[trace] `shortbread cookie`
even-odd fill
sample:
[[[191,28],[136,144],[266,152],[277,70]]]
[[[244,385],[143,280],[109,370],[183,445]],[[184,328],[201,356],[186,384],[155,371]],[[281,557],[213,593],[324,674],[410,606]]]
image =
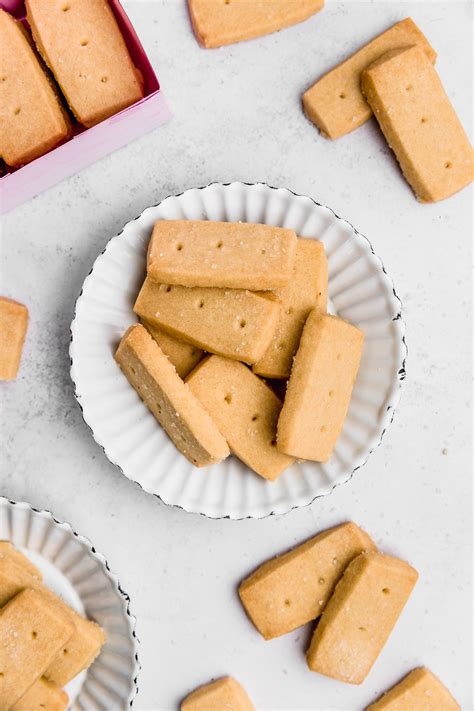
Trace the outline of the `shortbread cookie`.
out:
[[[268,34],[305,20],[320,10],[324,5],[324,0],[256,0],[207,0],[188,0],[189,11],[194,31],[199,43],[206,48],[214,48]]]
[[[347,683],[358,684],[363,682],[385,644],[403,609],[418,578],[418,573],[404,561],[380,553],[373,552],[360,554],[350,563],[327,605],[315,630],[307,656],[308,666],[312,670]]]
[[[286,553],[266,562],[240,584],[239,593],[243,605],[248,615],[262,636],[268,640],[287,633],[315,619],[321,615],[336,584],[350,561],[364,551],[375,551],[376,547],[368,535],[353,523],[346,523],[323,532]]]
[[[23,554],[16,548],[13,545],[10,541],[0,540],[0,561],[3,559],[8,559],[26,570],[28,574],[41,580],[42,576],[40,571],[30,560],[27,556]],[[1,607],[4,603],[0,603]]]
[[[187,696],[181,703],[181,711],[255,711],[254,707],[243,687],[232,677],[223,677],[200,687]]]
[[[60,686],[64,686],[81,672],[89,667],[98,656],[106,640],[105,632],[98,624],[90,620],[86,619],[64,604],[60,607],[69,614],[75,626],[74,634],[67,643],[53,659],[43,674],[48,680]],[[48,591],[53,599],[57,602],[62,602],[52,592]]]
[[[74,626],[74,631],[66,646],[55,655],[44,674],[52,681],[62,687],[84,669],[88,667],[98,655],[105,641],[105,633],[95,622],[85,619],[47,588],[37,576],[31,574],[26,567],[19,565],[11,558],[0,558],[0,606],[4,605],[24,589],[34,589],[44,595],[63,612],[67,614]]]
[[[0,607],[6,605],[13,597],[26,588],[34,588],[39,585],[42,586],[41,579],[29,572],[24,566],[20,565],[9,557],[5,556],[0,558]]]
[[[404,175],[421,202],[435,202],[448,197],[471,183],[474,175],[473,152],[467,136],[434,68],[421,50],[417,47],[389,51],[362,73],[362,89],[373,110],[387,141],[397,157]]]
[[[4,607],[0,610],[0,693],[0,711],[8,711],[42,675],[50,662],[73,634],[74,626],[67,614],[51,601],[49,597],[36,590],[24,590],[17,595]]]
[[[59,687],[43,678],[38,679],[11,709],[11,711],[66,711],[68,704],[68,695]]]
[[[325,313],[327,304],[327,288],[328,280],[327,261],[324,248],[321,242],[308,239],[298,239],[294,270],[288,286],[279,289],[275,292],[281,303],[280,317],[271,343],[262,359],[253,365],[253,371],[257,374],[267,378],[278,379],[285,379],[289,377],[294,356],[297,350],[304,324],[311,310],[316,309],[321,313]]]
[[[361,72],[370,64],[386,52],[395,48],[418,45],[430,62],[435,63],[436,54],[424,35],[409,17],[388,29],[322,77],[303,95],[303,105],[307,116],[319,129],[324,136],[335,139],[355,129],[367,121],[372,114],[372,110],[361,92],[360,83]]]
[[[189,372],[193,369],[202,358],[204,354],[202,350],[188,343],[178,340],[161,329],[154,326],[143,319],[142,323],[163,352],[174,366],[179,376],[184,379]]]
[[[227,441],[231,451],[250,468],[265,479],[274,480],[293,462],[293,458],[279,452],[275,447],[276,427],[281,407],[281,402],[270,388],[246,366],[235,361],[217,356],[210,356],[205,359],[191,372],[186,381],[193,393],[214,420]]]
[[[296,253],[297,239],[293,230],[261,224],[178,220],[173,221],[159,220],[155,224],[148,250],[147,263],[148,275],[155,281],[168,284],[175,284],[192,287],[214,287],[255,290],[269,290],[287,285],[291,277]]]
[[[69,120],[56,94],[38,57],[31,46],[20,22],[15,21],[5,10],[0,9],[0,156],[9,166],[17,166],[28,162],[44,154],[63,140],[69,137],[71,129]]]
[[[440,680],[427,668],[417,668],[412,671],[400,682],[383,695],[379,700],[369,706],[366,711],[461,711],[461,708]]]
[[[121,341],[115,356],[120,367],[131,384],[179,450],[196,466],[201,467],[223,460],[229,453],[227,443],[214,422],[177,373],[174,367],[142,325],[134,325],[126,332]]]
[[[174,286],[156,283],[147,277],[134,306],[134,311],[142,318],[177,338],[204,350],[249,363],[254,363],[262,357],[270,343],[279,317],[280,304],[276,301],[245,290]]]
[[[360,330],[339,318],[328,315],[321,316],[316,309],[310,314],[304,328],[299,348],[295,357],[283,407],[278,424],[277,446],[280,451],[298,458],[326,462],[331,455],[343,426],[360,362],[364,337]]]
[[[5,297],[0,297],[0,380],[8,381],[16,379],[19,368],[25,338],[28,324],[28,311],[26,306]]]
[[[88,127],[92,126],[143,98],[143,78],[132,62],[125,43],[108,2],[95,0],[65,0],[46,3],[42,0],[26,0],[27,17],[36,44],[46,63],[50,68],[78,121]]]

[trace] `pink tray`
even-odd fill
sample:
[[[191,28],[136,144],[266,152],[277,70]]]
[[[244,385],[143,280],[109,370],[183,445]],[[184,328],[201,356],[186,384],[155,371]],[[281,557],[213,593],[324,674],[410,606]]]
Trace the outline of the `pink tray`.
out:
[[[143,74],[145,98],[91,128],[86,129],[75,121],[73,125],[73,137],[46,154],[18,169],[6,167],[7,172],[0,179],[0,214],[5,213],[21,203],[89,165],[104,156],[167,121],[170,117],[170,113],[160,88],[158,79],[130,21],[118,0],[108,0],[124,38],[133,62]],[[24,0],[0,0],[0,6],[18,18],[24,20],[25,14]]]

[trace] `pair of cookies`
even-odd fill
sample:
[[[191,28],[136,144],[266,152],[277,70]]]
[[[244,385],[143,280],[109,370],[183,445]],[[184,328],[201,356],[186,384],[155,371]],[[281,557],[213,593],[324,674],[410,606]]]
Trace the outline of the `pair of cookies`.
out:
[[[105,635],[99,625],[81,616],[53,593],[43,583],[40,571],[22,554],[6,541],[0,542],[0,711],[28,711],[33,708],[51,708],[59,711],[67,706],[68,698],[61,688],[82,671],[90,666],[99,653],[105,641]]]
[[[310,669],[348,683],[360,684],[364,680],[388,638],[412,590],[418,576],[415,570],[405,562],[378,552],[375,545],[368,535],[353,523],[346,523],[324,532],[285,554],[263,564],[239,586],[239,594],[247,614],[264,638],[268,640],[289,632],[313,620],[320,618],[307,653],[307,661]]]
[[[416,570],[400,559],[380,553],[369,536],[354,523],[346,523],[323,532],[286,553],[264,563],[239,585],[239,595],[247,615],[265,640],[269,640],[290,632],[314,620],[318,620],[307,654],[309,669],[347,683],[362,684],[384,646],[408,599],[418,578]],[[459,709],[458,705],[438,679],[426,669],[417,669],[369,708],[374,710],[394,711],[402,709]]]
[[[395,153],[405,177],[421,202],[433,202],[446,198],[469,184],[473,178],[472,147],[433,66],[437,55],[424,35],[410,18],[405,18],[371,41],[316,82],[303,96],[304,109],[308,117],[326,137],[333,139],[343,136],[361,125],[374,114],[389,145]]]
[[[134,66],[108,1],[85,0],[48,3],[43,0],[26,0],[27,18],[40,58],[34,49],[24,26],[5,11],[0,10],[0,34],[2,38],[0,53],[0,156],[9,166],[21,165],[43,154],[71,136],[71,123],[59,95],[44,64],[49,68],[76,119],[86,127],[90,127],[143,98],[143,79],[138,69]]]

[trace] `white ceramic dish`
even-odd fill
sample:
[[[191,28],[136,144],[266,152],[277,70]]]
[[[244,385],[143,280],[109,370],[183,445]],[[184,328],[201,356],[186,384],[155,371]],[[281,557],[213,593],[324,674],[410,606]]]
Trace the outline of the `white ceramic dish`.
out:
[[[167,503],[212,517],[244,518],[280,514],[309,503],[350,478],[380,442],[398,403],[406,353],[401,305],[391,281],[367,239],[328,208],[286,189],[276,189],[263,184],[248,185],[240,182],[226,185],[216,183],[167,198],[156,206],[148,208],[111,240],[96,261],[82,288],[71,327],[71,375],[84,418],[110,461],[118,466],[126,476]],[[153,225],[158,219],[192,219],[255,222],[294,228],[299,236],[323,240],[328,259],[331,309],[363,330],[366,338],[361,365],[348,415],[333,456],[327,464],[307,462],[292,466],[275,482],[267,482],[250,471],[235,456],[206,469],[197,470],[179,453],[128,383],[114,361],[113,354],[125,329],[137,320],[131,309],[145,275],[147,247]]]
[[[123,591],[116,576],[111,572],[104,557],[97,552],[89,540],[73,531],[69,524],[57,521],[50,512],[33,509],[28,503],[16,502],[0,497],[0,540],[9,540],[33,561],[42,572],[45,584],[63,598],[70,606],[102,626],[107,635],[107,640],[99,656],[89,668],[69,683],[66,688],[70,701],[68,708],[72,711],[121,711],[132,706],[137,690],[137,678],[139,667],[137,652],[138,642],[135,633],[135,619],[130,612],[128,595]]]

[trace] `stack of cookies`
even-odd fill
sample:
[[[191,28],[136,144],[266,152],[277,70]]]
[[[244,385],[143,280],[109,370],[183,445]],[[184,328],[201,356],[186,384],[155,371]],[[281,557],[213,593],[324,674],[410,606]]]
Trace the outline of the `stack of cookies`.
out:
[[[323,245],[316,240],[298,239],[293,230],[259,224],[177,220],[156,222],[148,249],[146,278],[133,308],[143,323],[132,327],[124,334],[115,358],[132,385],[182,453],[196,466],[205,466],[224,459],[230,451],[264,479],[274,480],[297,459],[325,462],[331,456],[346,416],[361,356],[364,335],[352,325],[327,313],[327,262]]]
[[[69,698],[62,688],[81,672],[90,666],[99,653],[105,641],[104,631],[95,623],[82,617],[44,585],[40,571],[19,551],[9,542],[0,540],[0,711],[26,711],[42,708],[60,711],[67,708]]]

